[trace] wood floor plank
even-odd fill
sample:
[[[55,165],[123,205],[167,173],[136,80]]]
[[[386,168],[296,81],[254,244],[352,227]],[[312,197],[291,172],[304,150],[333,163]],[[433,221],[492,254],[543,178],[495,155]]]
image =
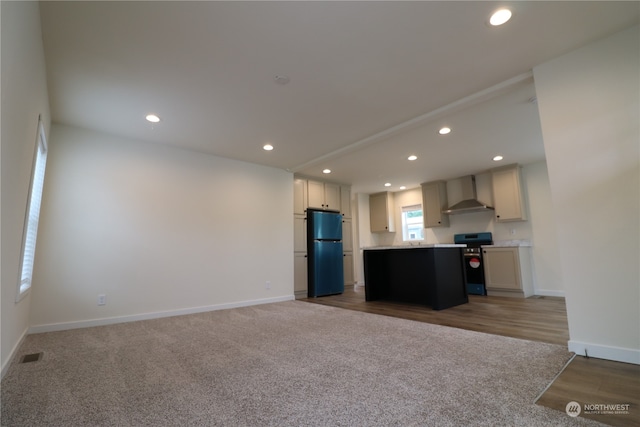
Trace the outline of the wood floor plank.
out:
[[[469,295],[469,303],[439,311],[420,305],[383,301],[365,301],[364,287],[347,288],[342,295],[301,299],[306,302],[442,325],[480,332],[567,346],[569,335],[564,297],[549,297],[515,298]],[[576,356],[536,403],[564,412],[568,403],[574,401],[582,404],[629,404],[629,414],[605,414],[597,415],[581,413],[581,417],[591,418],[608,425],[619,426],[640,426],[640,366],[598,359]]]

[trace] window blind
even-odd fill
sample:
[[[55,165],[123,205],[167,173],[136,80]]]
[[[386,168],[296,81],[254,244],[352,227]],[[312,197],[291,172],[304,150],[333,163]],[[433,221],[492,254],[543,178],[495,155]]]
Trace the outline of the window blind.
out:
[[[38,133],[29,194],[23,239],[18,297],[19,299],[31,286],[35,254],[37,234],[42,196],[45,172],[47,153],[47,146],[45,133],[41,121],[38,122]]]

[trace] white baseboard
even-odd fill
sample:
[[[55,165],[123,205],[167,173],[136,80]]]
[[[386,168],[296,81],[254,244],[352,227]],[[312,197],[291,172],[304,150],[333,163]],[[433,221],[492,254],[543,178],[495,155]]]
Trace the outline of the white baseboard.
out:
[[[561,297],[565,298],[565,294],[564,291],[552,290],[537,289],[535,290],[534,291],[534,295],[542,296]]]
[[[294,295],[288,295],[286,296],[244,301],[206,306],[160,312],[156,312],[124,316],[97,319],[82,321],[67,322],[51,324],[37,325],[31,326],[28,330],[27,334],[59,331],[90,327],[101,326],[135,321],[177,316],[227,309],[294,300]]]
[[[24,340],[28,333],[28,328],[25,329],[20,337],[17,342],[12,349],[6,361],[2,365],[0,379],[4,377],[8,369],[16,355],[17,351],[24,341]]]
[[[568,350],[574,352],[579,355],[633,364],[640,365],[640,350],[601,345],[570,340],[568,343]]]

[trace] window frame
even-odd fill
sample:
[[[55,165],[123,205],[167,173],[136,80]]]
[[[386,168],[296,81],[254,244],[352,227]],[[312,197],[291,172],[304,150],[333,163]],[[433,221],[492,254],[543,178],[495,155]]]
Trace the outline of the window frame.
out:
[[[16,303],[23,299],[30,291],[32,284],[37,235],[44,184],[48,147],[44,126],[39,117],[34,153],[33,157],[25,217],[18,275]]]
[[[407,242],[424,241],[424,212],[422,204],[417,203],[413,205],[401,207],[401,218],[402,236],[403,242]],[[409,234],[409,230],[407,224],[405,216],[406,213],[412,211],[418,211],[418,210],[422,212],[422,237],[414,239],[408,238]]]

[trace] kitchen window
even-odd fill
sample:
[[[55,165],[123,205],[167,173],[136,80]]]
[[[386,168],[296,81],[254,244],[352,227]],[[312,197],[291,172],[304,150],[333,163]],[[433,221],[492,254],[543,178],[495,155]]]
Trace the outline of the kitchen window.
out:
[[[423,217],[422,206],[419,204],[415,205],[402,207],[402,221],[403,241],[417,241],[424,240],[424,234]]]
[[[44,128],[40,119],[38,125],[38,130],[30,186],[25,221],[21,256],[20,275],[16,302],[22,299],[31,287],[35,253],[37,233],[44,180],[47,152],[47,146]]]

